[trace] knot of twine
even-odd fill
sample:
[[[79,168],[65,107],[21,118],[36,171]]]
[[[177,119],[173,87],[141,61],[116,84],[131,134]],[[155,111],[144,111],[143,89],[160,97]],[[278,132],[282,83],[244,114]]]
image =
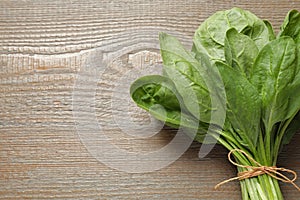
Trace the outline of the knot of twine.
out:
[[[228,160],[234,165],[243,168],[248,169],[248,170],[237,173],[237,177],[231,178],[221,182],[215,186],[215,189],[226,183],[230,182],[234,180],[242,180],[261,175],[266,174],[274,178],[283,182],[292,184],[296,189],[300,191],[300,188],[294,183],[297,178],[297,173],[294,171],[289,169],[276,167],[277,166],[263,166],[258,162],[255,160],[248,154],[244,151],[239,149],[232,149],[228,154]],[[232,160],[231,155],[231,154],[235,152],[239,152],[243,154],[257,166],[253,166],[243,165],[237,163]],[[280,172],[286,172],[292,174],[294,177],[291,179],[289,178]]]

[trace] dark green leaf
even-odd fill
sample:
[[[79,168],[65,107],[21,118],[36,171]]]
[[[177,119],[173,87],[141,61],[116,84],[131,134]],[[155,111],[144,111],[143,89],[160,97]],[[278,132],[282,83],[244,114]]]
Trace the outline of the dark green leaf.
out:
[[[275,39],[276,39],[276,35],[275,35],[274,31],[270,22],[266,20],[264,20],[264,22],[266,26],[268,29],[269,36],[269,40],[271,41]]]
[[[297,68],[296,61],[296,45],[292,38],[288,37],[281,37],[271,42],[261,50],[254,64],[251,74],[251,81],[257,88],[262,99],[262,107],[263,109],[262,118],[266,126],[270,128],[277,122],[284,121],[297,111],[291,107],[291,102],[295,101],[290,99],[296,95],[297,97],[299,93],[295,93],[299,86],[291,85],[295,77]]]

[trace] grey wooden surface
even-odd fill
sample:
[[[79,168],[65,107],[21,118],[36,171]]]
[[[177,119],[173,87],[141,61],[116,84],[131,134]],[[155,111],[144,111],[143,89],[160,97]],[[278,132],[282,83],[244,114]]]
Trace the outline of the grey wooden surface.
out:
[[[232,1],[168,0],[135,1],[107,0],[103,1],[87,0],[50,1],[38,0],[34,1],[2,0],[0,4],[0,199],[177,199],[208,199],[230,200],[240,199],[239,184],[235,182],[227,184],[218,190],[212,189],[219,181],[235,176],[235,168],[229,164],[226,158],[227,151],[222,146],[215,146],[206,158],[198,159],[198,152],[201,145],[194,142],[180,158],[170,165],[157,171],[146,173],[129,173],[110,168],[90,153],[90,149],[83,143],[78,132],[78,121],[88,120],[90,116],[88,110],[79,110],[74,114],[74,92],[94,94],[94,113],[103,133],[110,138],[111,143],[129,152],[143,153],[157,150],[168,144],[174,135],[174,130],[164,129],[158,134],[148,139],[136,138],[128,135],[125,129],[128,118],[138,124],[149,123],[149,118],[130,101],[125,83],[122,91],[116,89],[139,72],[147,73],[151,69],[159,70],[160,62],[157,35],[159,31],[165,31],[178,37],[189,48],[194,31],[202,21],[217,10],[230,8],[236,6],[248,9],[264,19],[269,19],[277,30],[289,9],[300,9],[300,0],[264,1],[252,0],[244,1],[236,0]],[[299,134],[297,134],[292,143],[283,149],[278,165],[292,169],[300,173]],[[101,72],[92,89],[87,85],[76,82],[80,73],[90,66]],[[300,195],[290,184],[281,184],[283,192],[287,200],[298,200]],[[127,162],[125,158],[120,158],[120,165]],[[82,107],[90,107],[82,100]]]

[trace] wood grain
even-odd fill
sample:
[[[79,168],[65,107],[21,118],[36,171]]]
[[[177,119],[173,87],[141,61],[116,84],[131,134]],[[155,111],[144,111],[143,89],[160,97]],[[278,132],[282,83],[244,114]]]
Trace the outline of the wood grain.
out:
[[[157,36],[158,32],[165,31],[177,36],[187,47],[191,47],[191,39],[194,31],[203,20],[216,11],[236,6],[251,10],[262,18],[269,19],[277,31],[286,13],[291,9],[300,9],[300,1],[294,0],[267,1],[249,0],[216,1],[190,0],[114,1],[106,0],[102,1],[88,0],[49,1],[39,0],[34,1],[2,0],[0,4],[0,199],[205,199],[233,200],[240,199],[239,186],[237,182],[230,183],[215,191],[212,187],[221,180],[235,176],[235,170],[226,159],[226,150],[220,146],[216,146],[205,159],[198,159],[200,144],[194,143],[178,160],[167,167],[151,173],[127,173],[110,168],[91,155],[90,151],[82,142],[76,128],[77,122],[74,116],[74,91],[81,91],[83,99],[89,97],[83,95],[95,93],[95,116],[99,124],[112,143],[129,152],[144,153],[156,150],[168,144],[173,138],[174,130],[165,129],[149,139],[137,138],[131,136],[123,129],[129,119],[140,125],[149,123],[149,117],[138,109],[130,102],[126,83],[143,73],[159,73],[160,61]],[[279,166],[290,168],[300,173],[299,133],[290,145],[284,148],[279,160]],[[95,67],[99,74],[95,87],[91,89],[88,85],[77,84],[78,76],[88,67]],[[286,200],[299,200],[299,193],[289,184],[281,184]],[[85,109],[79,112],[81,121],[87,120],[90,113]],[[124,115],[125,125],[116,116]],[[81,101],[83,106],[88,107],[87,102]],[[116,87],[125,86],[117,92]],[[97,59],[102,59],[102,63],[96,63]],[[125,157],[120,163],[126,163]],[[119,104],[123,99],[124,105]]]

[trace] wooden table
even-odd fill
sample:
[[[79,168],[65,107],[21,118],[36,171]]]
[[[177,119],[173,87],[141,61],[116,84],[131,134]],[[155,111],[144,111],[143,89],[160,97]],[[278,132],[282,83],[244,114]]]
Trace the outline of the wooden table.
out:
[[[99,122],[99,133],[108,136],[109,142],[126,151],[141,154],[157,150],[168,144],[172,138],[174,130],[163,129],[160,133],[148,139],[137,138],[130,135],[139,130],[130,129],[126,130],[126,126],[149,123],[149,118],[130,101],[126,83],[141,74],[154,72],[160,69],[160,60],[157,36],[159,31],[165,31],[178,37],[189,48],[194,31],[202,21],[217,10],[238,6],[253,12],[262,18],[269,19],[277,30],[289,9],[300,9],[300,0],[263,1],[257,0],[240,1],[168,0],[135,1],[87,0],[48,1],[40,0],[33,1],[3,0],[0,3],[0,199],[180,199],[206,199],[231,200],[240,199],[239,183],[235,182],[229,183],[217,190],[213,189],[214,185],[222,180],[235,176],[236,170],[226,159],[227,150],[218,145],[203,159],[198,159],[199,144],[193,143],[183,155],[170,165],[153,172],[129,173],[108,166],[97,156],[97,141],[86,140],[84,133],[88,132],[90,123]],[[284,148],[279,160],[279,165],[295,170],[300,174],[300,134],[296,134],[292,144]],[[286,200],[296,200],[300,198],[300,194],[289,184],[281,184]],[[128,168],[126,157],[120,157],[118,166]],[[94,69],[89,74],[84,71],[88,69]],[[93,143],[94,141],[96,146],[86,146]],[[81,83],[78,77],[84,77]],[[153,166],[157,160],[153,160]]]

